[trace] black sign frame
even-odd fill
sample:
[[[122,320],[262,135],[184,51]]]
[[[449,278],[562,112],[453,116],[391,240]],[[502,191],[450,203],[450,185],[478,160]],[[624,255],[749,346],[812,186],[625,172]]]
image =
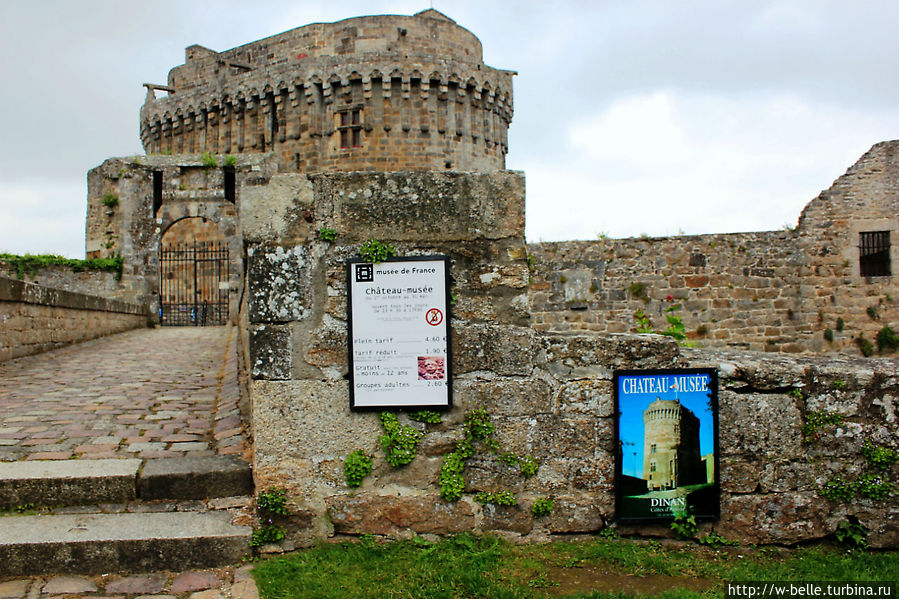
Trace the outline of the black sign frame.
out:
[[[718,391],[718,372],[712,368],[677,369],[616,370],[613,374],[615,466],[615,519],[622,524],[646,524],[670,522],[680,515],[694,516],[697,521],[719,520],[721,500]],[[640,436],[642,462],[639,470],[636,464],[637,444]],[[691,390],[691,386],[698,385],[702,377],[708,377],[705,390]],[[702,445],[712,449],[712,456],[703,455]],[[629,455],[633,461],[629,469],[624,465]],[[704,467],[705,479],[700,483]],[[698,417],[693,410],[702,412]]]
[[[350,258],[345,261],[347,308],[347,337],[349,400],[351,411],[363,412],[382,411],[392,411],[405,412],[422,410],[439,411],[449,411],[453,406],[452,329],[451,295],[450,290],[451,278],[450,274],[451,260],[448,256],[440,254],[388,258],[382,262],[375,264],[360,258]],[[443,280],[444,292],[441,297],[443,301],[441,318],[445,324],[445,364],[445,401],[440,404],[393,405],[386,403],[382,405],[357,405],[355,389],[356,383],[354,349],[353,304],[354,266],[359,265],[360,269],[367,265],[371,266],[370,277],[374,277],[374,269],[381,264],[398,264],[441,260],[444,264],[444,275]]]

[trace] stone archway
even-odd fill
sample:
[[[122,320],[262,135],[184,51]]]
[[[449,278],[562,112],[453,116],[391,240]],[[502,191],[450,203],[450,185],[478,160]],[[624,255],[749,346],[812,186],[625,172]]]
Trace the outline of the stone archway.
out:
[[[229,315],[229,276],[230,266],[228,242],[218,223],[203,217],[189,217],[173,222],[162,236],[160,246],[159,316],[162,326],[198,326],[227,324]]]

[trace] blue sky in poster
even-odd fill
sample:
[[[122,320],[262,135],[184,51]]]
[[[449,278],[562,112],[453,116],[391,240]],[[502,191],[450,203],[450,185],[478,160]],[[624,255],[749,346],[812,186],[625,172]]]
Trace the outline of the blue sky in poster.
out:
[[[683,384],[677,383],[687,377],[692,378],[699,377],[705,381],[707,386],[710,378],[709,374],[668,374],[664,375],[649,373],[643,375],[628,375],[618,377],[619,427],[619,437],[623,444],[623,457],[622,470],[624,475],[642,478],[644,429],[643,412],[655,399],[678,400],[700,420],[700,450],[703,456],[714,451],[713,425],[713,416],[709,406],[710,391],[683,391]],[[634,391],[639,388],[632,383],[633,379],[642,379],[645,385],[651,378],[653,385],[652,392],[641,393]]]

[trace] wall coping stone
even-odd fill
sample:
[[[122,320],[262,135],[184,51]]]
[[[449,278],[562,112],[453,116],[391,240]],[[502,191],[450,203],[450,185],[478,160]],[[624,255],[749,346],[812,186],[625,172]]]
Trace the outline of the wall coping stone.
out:
[[[143,315],[148,313],[148,307],[123,301],[46,287],[13,279],[0,275],[0,301],[15,302],[65,308],[118,313]]]

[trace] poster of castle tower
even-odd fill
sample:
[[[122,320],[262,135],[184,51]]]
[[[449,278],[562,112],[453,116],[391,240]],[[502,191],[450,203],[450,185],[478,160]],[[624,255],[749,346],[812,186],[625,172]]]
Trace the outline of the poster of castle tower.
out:
[[[616,514],[619,521],[642,521],[663,520],[692,515],[699,519],[716,519],[719,514],[718,447],[717,430],[717,372],[713,369],[615,371],[614,376],[616,411]]]

